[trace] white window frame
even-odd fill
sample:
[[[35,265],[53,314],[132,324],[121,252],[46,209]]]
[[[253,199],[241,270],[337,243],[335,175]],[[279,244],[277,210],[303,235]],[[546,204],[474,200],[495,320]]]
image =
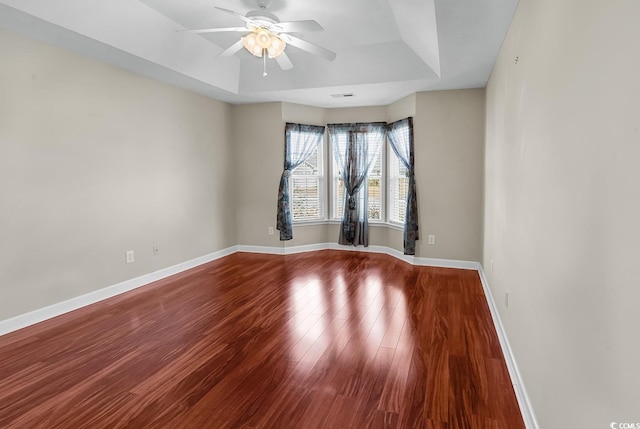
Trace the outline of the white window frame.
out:
[[[291,211],[292,215],[292,224],[299,225],[304,224],[323,223],[326,221],[327,207],[326,201],[327,197],[326,177],[327,173],[325,166],[326,164],[324,150],[324,138],[319,141],[317,148],[318,174],[316,175],[297,175],[300,177],[318,177],[318,204],[320,209],[319,218],[301,219],[296,219],[293,211],[294,201],[293,183],[296,169],[292,169],[289,184],[289,193],[291,197],[291,203],[292,207]]]

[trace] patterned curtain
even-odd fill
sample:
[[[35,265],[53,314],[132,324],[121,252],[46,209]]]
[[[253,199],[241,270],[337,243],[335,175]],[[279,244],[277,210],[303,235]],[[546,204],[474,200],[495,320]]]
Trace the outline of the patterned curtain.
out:
[[[336,161],[340,170],[339,174],[344,186],[344,207],[338,244],[358,246],[359,245],[368,246],[369,229],[367,208],[368,204],[367,176],[370,168],[380,151],[384,140],[386,123],[361,123],[359,124],[331,124],[327,126]]]
[[[322,139],[324,134],[325,126],[320,126],[306,125],[287,123],[285,129],[284,170],[281,177],[278,191],[277,214],[276,228],[280,231],[280,240],[291,240],[293,236],[289,179],[292,171],[310,157]]]
[[[407,194],[405,218],[404,229],[404,254],[409,255],[415,255],[415,242],[419,239],[418,224],[418,211],[416,185],[414,170],[414,151],[413,122],[411,117],[387,125],[387,135],[391,146],[394,152],[406,168],[409,181],[409,185]]]

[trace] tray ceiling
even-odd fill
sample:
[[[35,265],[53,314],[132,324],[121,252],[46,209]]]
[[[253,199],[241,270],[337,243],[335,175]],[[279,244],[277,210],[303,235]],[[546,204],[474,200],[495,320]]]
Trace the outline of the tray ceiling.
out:
[[[267,61],[267,77],[262,76],[263,61],[243,50],[228,58],[216,58],[217,54],[236,42],[243,33],[219,33],[202,35],[176,31],[181,29],[244,26],[238,18],[219,10],[215,6],[243,13],[259,8],[255,0],[78,0],[0,0],[0,27],[32,36],[115,65],[194,91],[232,103],[283,101],[326,107],[341,107],[388,104],[414,92],[434,90],[483,87],[486,83],[516,7],[518,0],[325,0],[318,2],[303,0],[272,0],[268,10],[284,21],[314,19],[324,28],[323,32],[298,33],[297,36],[338,53],[335,61],[328,61],[289,45],[285,50],[295,67],[290,70],[282,71],[273,59]],[[345,93],[355,95],[347,98],[331,96]]]

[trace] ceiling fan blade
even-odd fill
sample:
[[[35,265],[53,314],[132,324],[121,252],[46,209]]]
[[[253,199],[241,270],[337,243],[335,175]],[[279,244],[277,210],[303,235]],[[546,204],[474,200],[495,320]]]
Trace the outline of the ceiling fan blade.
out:
[[[293,46],[295,46],[312,54],[320,56],[330,61],[334,60],[336,56],[336,53],[324,48],[288,34],[280,34],[279,36],[287,43]]]
[[[237,12],[227,9],[219,7],[216,6],[215,8],[219,10],[223,11],[227,13],[235,16],[239,18],[247,23],[250,23],[251,21],[250,19],[243,15]]]
[[[216,56],[220,58],[224,57],[228,57],[232,56],[243,48],[242,40],[239,40],[228,48],[223,51]]]
[[[303,32],[320,31],[324,31],[323,27],[318,23],[314,20],[304,20],[300,21],[281,22],[274,25],[280,32]]]
[[[182,32],[187,32],[199,34],[204,33],[227,32],[249,32],[250,30],[246,27],[230,27],[226,28],[214,28],[200,29],[196,29],[176,30]]]
[[[282,70],[289,70],[293,68],[293,64],[288,57],[284,51],[280,55],[275,58],[276,61]]]

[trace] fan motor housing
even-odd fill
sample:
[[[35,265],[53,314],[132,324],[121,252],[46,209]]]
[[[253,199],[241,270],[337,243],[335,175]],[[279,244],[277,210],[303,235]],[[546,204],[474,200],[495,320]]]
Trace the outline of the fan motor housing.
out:
[[[253,10],[246,13],[246,18],[256,21],[263,21],[269,24],[275,24],[280,22],[279,18],[275,15],[271,13],[264,10]]]

